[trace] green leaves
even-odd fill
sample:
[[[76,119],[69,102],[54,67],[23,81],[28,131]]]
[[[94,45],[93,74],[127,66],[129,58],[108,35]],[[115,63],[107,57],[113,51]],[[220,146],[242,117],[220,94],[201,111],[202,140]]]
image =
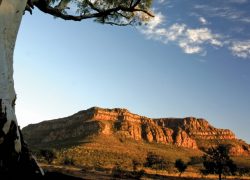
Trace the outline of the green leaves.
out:
[[[150,10],[152,4],[152,0],[93,0],[34,0],[34,5],[38,7],[41,11],[66,20],[71,20],[80,21],[84,19],[93,18],[96,22],[109,24],[116,25],[120,25],[139,24],[147,20],[151,17],[154,17]]]

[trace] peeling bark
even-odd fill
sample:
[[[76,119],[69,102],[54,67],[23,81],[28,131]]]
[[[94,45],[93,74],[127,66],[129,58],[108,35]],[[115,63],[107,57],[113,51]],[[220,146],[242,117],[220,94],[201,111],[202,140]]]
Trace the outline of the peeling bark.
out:
[[[15,105],[16,95],[14,87],[13,72],[13,55],[15,43],[18,31],[27,0],[0,0],[0,173],[1,177],[25,177],[41,175],[43,173],[32,156],[30,152],[21,135],[21,132],[18,125],[15,113]]]

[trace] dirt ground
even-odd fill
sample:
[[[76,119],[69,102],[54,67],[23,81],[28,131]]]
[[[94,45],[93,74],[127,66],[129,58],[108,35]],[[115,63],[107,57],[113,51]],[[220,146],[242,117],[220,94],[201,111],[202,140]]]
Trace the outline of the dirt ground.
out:
[[[55,179],[76,180],[84,179],[89,180],[97,180],[95,179],[101,180],[130,179],[137,179],[139,178],[128,177],[124,175],[122,175],[119,177],[115,177],[112,175],[112,171],[108,169],[82,169],[74,167],[54,166],[43,165],[42,168],[44,169],[46,174],[45,179]],[[146,180],[158,179],[171,180],[202,180],[206,179],[211,180],[217,180],[216,176],[212,177],[179,177],[175,175],[159,175],[147,173],[146,173],[139,179]],[[250,180],[250,177],[228,177],[225,179],[244,180]]]

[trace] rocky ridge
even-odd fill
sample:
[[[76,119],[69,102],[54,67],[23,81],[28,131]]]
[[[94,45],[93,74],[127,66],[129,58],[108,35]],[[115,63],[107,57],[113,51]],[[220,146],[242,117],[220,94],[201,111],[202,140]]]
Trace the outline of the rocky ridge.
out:
[[[221,143],[229,144],[231,148],[231,153],[234,155],[250,155],[250,146],[243,141],[236,138],[233,132],[227,129],[218,129],[209,124],[207,120],[193,117],[179,118],[165,118],[153,119],[135,114],[131,113],[127,110],[118,108],[112,109],[106,109],[94,107],[87,110],[81,111],[71,116],[50,121],[46,121],[36,124],[30,125],[24,128],[23,131],[25,138],[32,146],[39,146],[56,143],[62,144],[66,141],[70,141],[72,143],[79,143],[80,140],[93,135],[99,135],[116,136],[122,138],[129,138],[138,141],[157,142],[155,143],[172,144],[180,147],[204,150],[211,146],[215,146]]]

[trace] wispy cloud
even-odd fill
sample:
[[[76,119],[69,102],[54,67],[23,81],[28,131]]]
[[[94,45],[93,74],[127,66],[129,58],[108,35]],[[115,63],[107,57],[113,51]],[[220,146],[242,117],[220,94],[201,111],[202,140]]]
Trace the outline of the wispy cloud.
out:
[[[226,19],[233,21],[236,21],[246,23],[250,23],[250,17],[247,12],[241,11],[233,7],[228,5],[215,7],[213,6],[202,4],[199,5],[194,5],[194,9],[199,10],[206,14],[207,16],[212,17],[218,17]],[[232,3],[233,2],[241,4],[242,4],[248,1],[245,0],[241,0],[237,1],[231,0]],[[230,2],[230,1],[228,2],[229,4]]]
[[[203,17],[199,17],[199,20],[202,25],[207,25],[208,24],[207,20]]]
[[[219,47],[223,46],[223,42],[221,42],[220,37],[220,35],[212,33],[211,29],[205,28],[191,28],[184,24],[175,23],[170,26],[166,27],[162,27],[162,24],[166,18],[160,13],[159,13],[157,14],[156,14],[155,18],[151,20],[147,26],[142,29],[140,29],[142,33],[146,35],[147,37],[148,38],[158,40],[164,43],[173,42],[179,46],[185,53],[190,54],[199,54],[203,55],[206,54],[205,45],[209,45],[215,47]]]
[[[200,53],[204,50],[199,46],[190,44],[186,41],[180,41],[179,44],[180,47],[182,48],[184,52],[188,54],[193,54]]]
[[[160,12],[156,13],[155,12],[155,17],[151,20],[148,22],[147,26],[149,30],[152,30],[159,26],[159,25],[163,23],[164,20],[165,22],[165,16]]]
[[[161,3],[159,4],[166,2],[166,0],[159,0],[158,3]]]
[[[214,34],[207,28],[201,28],[193,29],[187,28],[184,35],[179,41],[179,46],[183,49],[185,53],[192,54],[197,53],[201,53],[204,55],[206,52],[204,45],[210,45],[216,47],[220,46],[219,47],[223,46],[223,44],[220,40],[220,35]]]
[[[232,46],[228,48],[232,51],[233,55],[234,55],[241,58],[249,58],[250,56],[250,40],[246,40],[248,41],[240,41],[232,42]]]
[[[246,23],[250,23],[250,14],[245,11],[235,7],[234,3],[238,3],[237,6],[241,6],[245,3],[250,3],[250,0],[229,0],[227,1],[223,1],[223,5],[214,6],[216,5],[213,3],[209,4],[190,4],[190,11],[185,13],[190,17],[196,19],[196,23],[189,18],[185,17],[183,18],[177,18],[174,23],[172,19],[181,16],[167,16],[164,14],[159,12],[155,12],[155,17],[149,22],[147,26],[140,27],[139,30],[149,39],[153,39],[161,42],[167,44],[171,43],[180,48],[185,54],[197,54],[201,56],[206,56],[208,48],[211,47],[217,49],[224,47],[233,55],[239,58],[250,58],[250,40],[241,41],[245,37],[249,37],[250,34],[247,34],[246,28],[250,24],[243,24]],[[219,29],[222,25],[217,23],[225,21],[228,28],[228,32],[223,25],[223,31]],[[173,1],[167,0],[161,0],[157,3],[173,3]],[[216,19],[221,18],[220,21],[214,21],[216,16]],[[240,36],[234,36],[235,33]],[[186,16],[183,12],[182,16]],[[196,24],[198,19],[199,24]]]
[[[230,4],[231,3],[243,4],[249,2],[249,0],[229,0]]]

